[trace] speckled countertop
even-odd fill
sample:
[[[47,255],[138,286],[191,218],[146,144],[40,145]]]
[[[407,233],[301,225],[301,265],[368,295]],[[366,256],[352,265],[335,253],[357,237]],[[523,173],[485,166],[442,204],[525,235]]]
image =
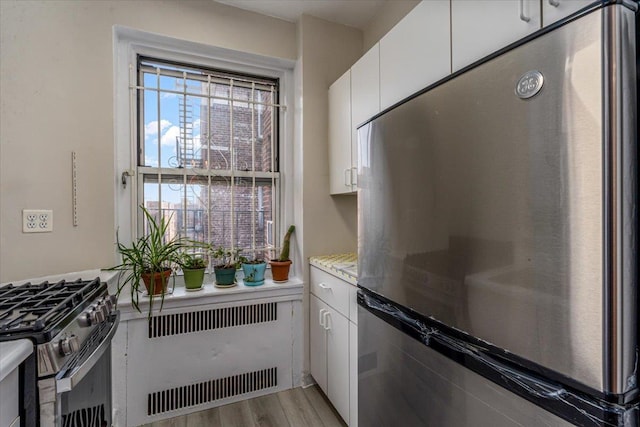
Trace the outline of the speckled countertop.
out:
[[[336,254],[320,256],[314,256],[310,258],[310,264],[340,278],[354,285],[357,285],[357,253],[344,253],[342,254]]]

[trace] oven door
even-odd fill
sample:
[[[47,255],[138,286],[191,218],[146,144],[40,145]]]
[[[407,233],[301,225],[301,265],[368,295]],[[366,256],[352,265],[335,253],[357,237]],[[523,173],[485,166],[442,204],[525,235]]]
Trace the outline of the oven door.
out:
[[[111,341],[119,322],[119,312],[116,312],[109,321],[100,325],[78,352],[76,357],[71,360],[64,366],[56,377],[56,414],[56,425],[63,427],[106,427],[111,425]]]

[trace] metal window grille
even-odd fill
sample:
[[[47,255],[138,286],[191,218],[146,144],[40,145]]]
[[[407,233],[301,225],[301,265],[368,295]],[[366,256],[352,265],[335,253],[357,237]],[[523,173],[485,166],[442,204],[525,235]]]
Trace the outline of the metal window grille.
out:
[[[279,214],[278,123],[280,109],[277,80],[139,57],[137,65],[137,76],[132,75],[132,102],[137,109],[137,164],[138,200],[154,215],[169,219],[169,237],[180,236],[230,249],[241,248],[244,256],[269,257],[271,248],[264,224],[268,220],[278,225]],[[139,234],[145,231],[139,215]]]

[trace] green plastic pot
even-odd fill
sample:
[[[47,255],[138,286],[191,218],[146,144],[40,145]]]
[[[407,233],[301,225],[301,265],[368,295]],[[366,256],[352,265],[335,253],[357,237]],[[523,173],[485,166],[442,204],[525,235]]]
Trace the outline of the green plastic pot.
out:
[[[201,288],[204,280],[205,268],[189,269],[183,268],[183,273],[184,277],[185,287],[188,290],[196,290]]]

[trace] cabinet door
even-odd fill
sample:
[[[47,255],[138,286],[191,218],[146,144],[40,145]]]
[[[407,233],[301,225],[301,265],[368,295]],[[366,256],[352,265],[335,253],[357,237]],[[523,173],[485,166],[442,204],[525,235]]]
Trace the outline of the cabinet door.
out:
[[[579,10],[593,2],[593,0],[542,0],[542,8],[543,18],[542,22],[545,27]]]
[[[427,0],[420,3],[380,40],[380,89],[381,109],[384,109],[449,74],[451,70],[450,53],[450,7],[449,0]]]
[[[380,53],[379,44],[377,43],[354,64],[351,69],[351,92],[352,114],[352,122],[354,128],[371,117],[380,112]]]
[[[309,320],[310,328],[310,370],[311,374],[325,394],[328,395],[327,382],[327,334],[323,325],[328,306],[321,301],[315,296],[310,294],[310,316]]]
[[[328,391],[327,396],[343,419],[348,423],[350,406],[349,397],[350,392],[349,387],[349,323],[347,318],[331,308],[326,306],[329,311],[327,318],[327,375]]]
[[[357,365],[358,357],[358,348],[357,344],[358,340],[358,336],[357,325],[352,322],[349,322],[349,379],[350,377],[349,386],[350,413],[349,420],[349,427],[357,427],[358,423],[358,369]]]
[[[330,179],[330,194],[340,194],[351,193],[353,190],[351,174],[352,174],[351,143],[351,73],[348,71],[332,84],[329,89],[329,157]]]
[[[541,28],[540,9],[540,0],[451,0],[451,13],[452,57],[453,71],[458,70],[476,61]]]
[[[379,42],[354,64],[351,69],[351,91],[352,135],[351,139],[352,143],[351,151],[354,191],[357,190],[357,165],[358,153],[357,126],[380,112],[380,61]]]

